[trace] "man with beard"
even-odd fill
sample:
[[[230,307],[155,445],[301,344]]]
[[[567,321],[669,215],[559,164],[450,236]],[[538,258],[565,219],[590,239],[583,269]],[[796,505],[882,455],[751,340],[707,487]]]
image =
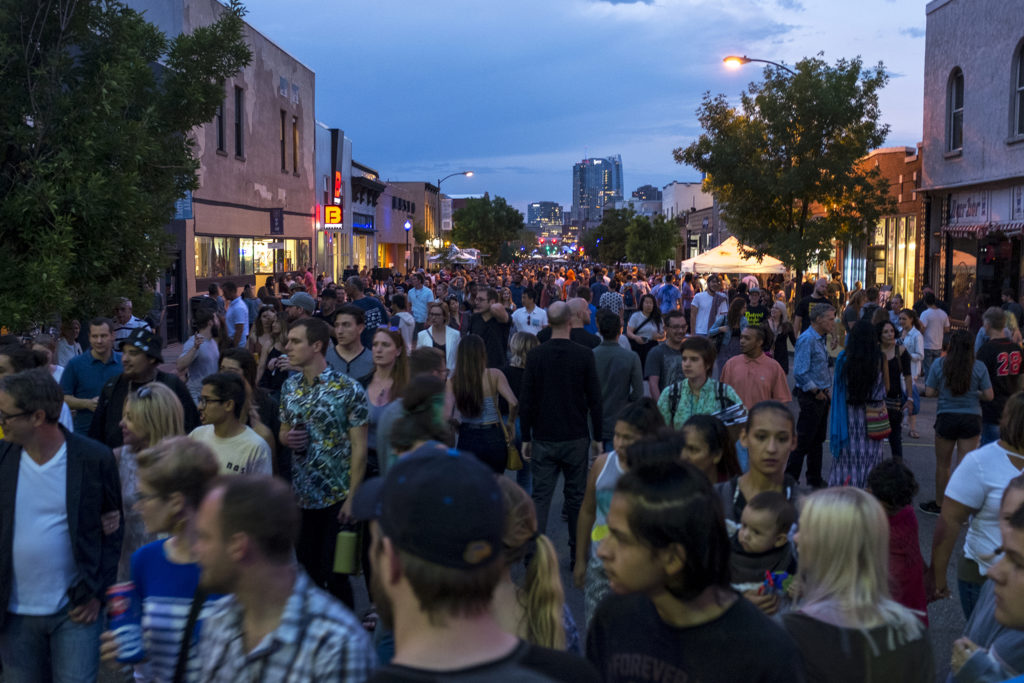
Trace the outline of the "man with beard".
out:
[[[504,521],[503,496],[491,470],[471,455],[437,445],[424,445],[399,459],[385,477],[368,481],[355,493],[354,516],[371,522],[372,591],[383,626],[395,632],[395,655],[390,665],[379,670],[371,681],[540,681],[597,681],[596,672],[581,658],[532,645],[503,630],[491,609],[492,598],[505,570],[502,541]]]
[[[207,683],[233,683],[252,680],[294,683],[313,681],[363,681],[369,676],[376,659],[368,635],[350,611],[324,591],[316,587],[295,560],[294,550],[299,531],[300,519],[291,488],[284,482],[265,475],[227,477],[207,494],[197,514],[194,552],[201,570],[200,588],[208,593],[231,594],[203,624],[200,642],[201,680]]]
[[[201,424],[197,408],[186,385],[175,375],[161,371],[157,368],[162,361],[162,340],[145,328],[134,330],[123,343],[121,360],[124,371],[107,382],[100,393],[94,416],[89,429],[89,437],[101,442],[113,449],[123,445],[123,436],[121,426],[124,404],[128,394],[151,382],[160,382],[173,390],[181,402],[184,413],[184,429],[190,432]]]

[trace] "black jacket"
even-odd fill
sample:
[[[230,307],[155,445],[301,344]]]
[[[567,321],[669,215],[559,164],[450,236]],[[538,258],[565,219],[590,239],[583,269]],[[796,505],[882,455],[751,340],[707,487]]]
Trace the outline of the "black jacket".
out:
[[[602,431],[602,395],[593,352],[588,348],[567,339],[556,338],[542,344],[529,352],[523,378],[520,401],[522,441],[526,442],[534,439],[555,442],[576,440],[589,437],[588,414],[596,438],[600,438]]]
[[[72,549],[79,580],[67,590],[71,607],[85,604],[94,597],[103,602],[107,588],[115,583],[123,536],[123,525],[110,535],[103,534],[101,517],[104,513],[122,510],[121,488],[116,461],[110,449],[95,441],[69,432],[61,428],[67,442],[67,513]],[[14,516],[22,446],[0,440],[0,625],[6,617],[13,580],[13,546]]]
[[[105,444],[112,449],[123,445],[123,436],[120,424],[123,414],[123,406],[129,392],[129,381],[123,373],[108,380],[100,392],[98,404],[91,423],[88,436]],[[187,435],[201,424],[199,413],[186,385],[175,375],[158,371],[153,381],[161,383],[172,389],[181,401],[184,412],[184,430]]]

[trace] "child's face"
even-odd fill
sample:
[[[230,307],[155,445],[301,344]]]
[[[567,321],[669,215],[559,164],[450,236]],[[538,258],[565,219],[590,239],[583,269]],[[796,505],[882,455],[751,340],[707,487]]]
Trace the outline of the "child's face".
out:
[[[741,526],[737,536],[741,546],[747,553],[762,553],[781,546],[787,541],[787,536],[776,532],[776,518],[770,510],[754,510],[749,505],[743,509],[741,517]]]
[[[618,455],[622,456],[624,462],[624,450],[644,436],[638,429],[629,423],[622,420],[616,421],[613,437],[613,447]]]
[[[741,433],[740,442],[748,449],[750,470],[755,470],[769,478],[781,477],[784,472],[790,452],[795,448],[796,443],[792,421],[776,410],[765,410],[756,414],[753,420],[748,422],[746,431]]]
[[[710,449],[700,430],[692,426],[683,428],[686,444],[683,449],[682,456],[684,460],[688,461],[707,475],[712,484],[717,481],[716,470],[717,464],[721,458],[721,453],[712,454]]]

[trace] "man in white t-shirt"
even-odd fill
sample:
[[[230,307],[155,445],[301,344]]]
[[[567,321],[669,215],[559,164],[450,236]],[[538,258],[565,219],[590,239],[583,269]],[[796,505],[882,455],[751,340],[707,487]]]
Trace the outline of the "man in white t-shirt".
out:
[[[522,296],[523,306],[515,310],[512,315],[513,328],[515,332],[526,332],[536,336],[542,328],[548,325],[548,319],[546,311],[536,305],[534,291],[529,288],[524,288]]]
[[[920,320],[924,328],[924,354],[922,366],[923,376],[927,377],[931,365],[934,360],[941,356],[944,336],[950,329],[949,316],[938,306],[934,293],[926,291],[922,299],[927,307],[920,316]]]
[[[728,296],[721,294],[721,282],[717,275],[713,275],[708,278],[706,289],[694,296],[691,306],[690,328],[696,335],[707,335],[710,327],[718,316],[728,314]]]
[[[223,474],[272,474],[272,456],[268,443],[243,421],[243,413],[246,403],[246,389],[243,379],[232,373],[215,373],[204,378],[199,399],[199,410],[204,424],[191,432],[190,437],[211,447],[218,459]]]

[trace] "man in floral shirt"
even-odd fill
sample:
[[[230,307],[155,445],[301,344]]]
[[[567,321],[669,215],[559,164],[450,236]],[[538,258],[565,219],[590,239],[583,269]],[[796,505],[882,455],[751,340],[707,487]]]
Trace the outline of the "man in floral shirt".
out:
[[[362,482],[366,468],[369,404],[362,386],[353,379],[328,367],[324,354],[330,343],[330,330],[324,320],[305,318],[292,323],[288,333],[286,351],[292,367],[298,371],[287,379],[282,387],[280,439],[292,450],[292,483],[301,512],[301,532],[296,551],[297,557],[315,584],[328,590],[336,597],[351,607],[354,598],[347,577],[332,572],[335,541],[341,526],[350,522],[351,496]]]

